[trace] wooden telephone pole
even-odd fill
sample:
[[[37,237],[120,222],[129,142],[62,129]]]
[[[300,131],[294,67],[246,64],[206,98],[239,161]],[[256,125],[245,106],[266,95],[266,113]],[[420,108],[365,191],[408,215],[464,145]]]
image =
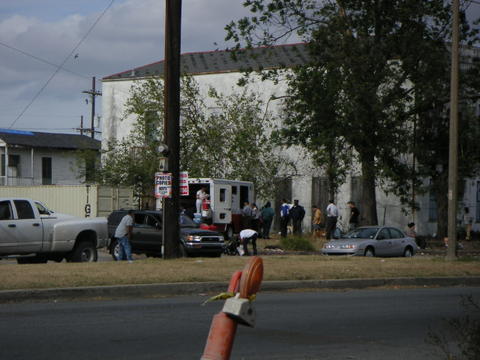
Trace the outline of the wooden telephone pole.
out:
[[[91,138],[95,138],[95,127],[94,123],[95,117],[95,102],[96,96],[101,96],[102,94],[101,92],[96,90],[96,78],[92,76],[92,89],[90,90],[82,91],[82,93],[90,94],[91,98],[90,100],[91,104],[91,125],[90,130]]]
[[[179,256],[179,241],[180,237],[179,224],[179,206],[180,188],[179,183],[180,137],[179,130],[180,108],[180,60],[181,38],[181,0],[166,0],[165,29],[165,51],[164,74],[165,85],[164,100],[165,113],[164,124],[164,140],[168,148],[169,153],[168,158],[168,170],[172,175],[172,197],[164,199],[163,216],[163,230],[164,258],[175,258]]]

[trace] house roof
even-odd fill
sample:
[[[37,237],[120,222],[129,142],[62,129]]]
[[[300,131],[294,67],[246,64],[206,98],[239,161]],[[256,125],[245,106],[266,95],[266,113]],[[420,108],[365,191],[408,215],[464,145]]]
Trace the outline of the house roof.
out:
[[[0,139],[8,145],[13,145],[37,148],[45,148],[68,149],[75,150],[86,149],[99,150],[101,145],[100,141],[91,138],[83,135],[55,133],[36,132],[5,129],[0,129]]]
[[[232,51],[224,50],[186,53],[181,55],[181,72],[192,75],[234,72],[249,70],[257,70],[271,69],[285,67],[292,67],[308,63],[308,52],[306,44],[302,43],[295,44],[281,45],[269,47],[263,47],[241,50],[236,53],[235,60],[232,55]],[[164,72],[164,60],[104,77],[103,81],[123,79],[132,79],[150,76],[163,76]]]

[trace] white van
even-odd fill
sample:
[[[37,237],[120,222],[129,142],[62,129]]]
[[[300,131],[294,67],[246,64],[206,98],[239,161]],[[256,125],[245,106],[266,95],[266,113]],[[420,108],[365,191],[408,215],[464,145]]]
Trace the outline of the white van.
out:
[[[195,213],[196,209],[196,192],[205,186],[210,201],[205,206],[210,206],[209,216],[202,216],[202,222],[206,223],[209,229],[224,233],[227,238],[231,238],[234,233],[238,233],[241,229],[241,210],[246,200],[250,203],[254,201],[254,186],[252,182],[209,178],[188,178],[189,190],[189,195],[180,197],[180,205],[189,213]]]

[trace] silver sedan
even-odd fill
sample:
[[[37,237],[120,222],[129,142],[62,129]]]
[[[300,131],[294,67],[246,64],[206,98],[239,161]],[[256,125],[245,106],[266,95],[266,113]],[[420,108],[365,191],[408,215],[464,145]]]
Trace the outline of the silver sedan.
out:
[[[418,248],[414,239],[405,235],[403,231],[393,227],[383,226],[370,226],[366,227],[360,227],[350,232],[340,239],[327,242],[322,249],[322,253],[326,255],[346,255],[369,256],[378,256],[382,257],[397,256],[401,256],[410,257],[414,255]]]

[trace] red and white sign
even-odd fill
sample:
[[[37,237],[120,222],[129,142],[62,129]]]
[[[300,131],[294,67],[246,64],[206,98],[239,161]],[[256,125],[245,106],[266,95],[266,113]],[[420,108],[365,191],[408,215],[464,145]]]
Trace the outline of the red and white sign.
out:
[[[188,172],[184,171],[180,172],[180,196],[188,196],[189,194],[189,193]]]
[[[155,197],[158,198],[166,198],[171,197],[172,193],[172,174],[170,173],[164,173],[159,172],[155,173]]]
[[[166,173],[157,172],[155,175],[155,198],[168,198],[172,196],[172,173]],[[188,172],[180,172],[180,196],[189,196]]]

